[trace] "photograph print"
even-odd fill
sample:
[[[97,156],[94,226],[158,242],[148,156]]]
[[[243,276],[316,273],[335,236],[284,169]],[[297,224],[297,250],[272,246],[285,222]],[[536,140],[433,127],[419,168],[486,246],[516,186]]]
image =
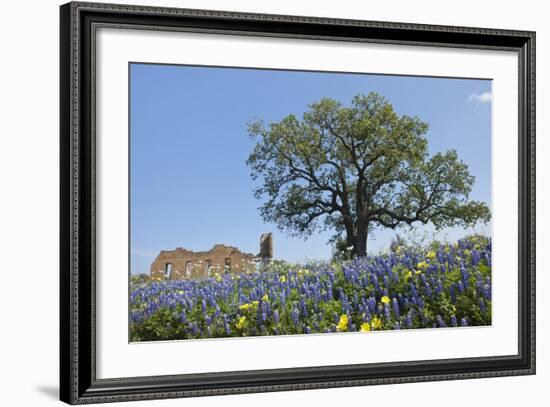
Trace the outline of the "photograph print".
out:
[[[470,329],[491,325],[492,171],[492,80],[473,78],[450,78],[354,73],[129,63],[130,151],[129,342],[136,342],[308,334],[375,335],[380,331],[411,329]]]

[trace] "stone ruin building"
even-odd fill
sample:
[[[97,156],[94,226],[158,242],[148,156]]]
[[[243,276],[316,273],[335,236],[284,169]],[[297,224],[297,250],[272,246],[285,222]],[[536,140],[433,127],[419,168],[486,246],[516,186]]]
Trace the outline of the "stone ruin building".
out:
[[[216,273],[238,273],[247,271],[255,268],[258,263],[264,264],[268,263],[273,256],[273,246],[271,233],[266,233],[261,236],[260,241],[260,253],[256,255],[241,252],[238,248],[221,244],[216,244],[208,251],[195,252],[179,247],[171,251],[161,251],[152,264],[150,271],[150,276],[155,279],[163,279],[172,280],[207,277],[212,276]]]

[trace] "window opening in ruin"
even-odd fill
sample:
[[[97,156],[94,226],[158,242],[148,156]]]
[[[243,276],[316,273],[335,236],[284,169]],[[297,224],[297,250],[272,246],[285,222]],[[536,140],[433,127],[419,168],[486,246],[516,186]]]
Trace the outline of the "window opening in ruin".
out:
[[[224,265],[224,272],[227,273],[231,271],[231,258],[225,258]]]
[[[210,276],[212,267],[212,261],[210,260],[206,260],[205,264],[206,264],[205,268],[207,277],[208,276]]]
[[[189,277],[191,276],[192,268],[192,261],[187,261],[186,264],[186,268],[185,272],[187,277]]]

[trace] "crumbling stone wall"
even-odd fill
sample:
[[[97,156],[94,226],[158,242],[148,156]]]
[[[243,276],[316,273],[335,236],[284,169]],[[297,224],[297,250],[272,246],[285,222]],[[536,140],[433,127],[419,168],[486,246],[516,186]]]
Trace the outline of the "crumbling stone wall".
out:
[[[168,279],[175,280],[187,278],[196,278],[212,276],[216,273],[240,273],[255,266],[254,264],[259,258],[249,253],[244,253],[234,247],[228,246],[221,244],[217,244],[209,251],[199,252],[195,252],[181,248],[177,248],[172,251],[161,251],[152,264],[150,274],[152,278],[159,279]]]

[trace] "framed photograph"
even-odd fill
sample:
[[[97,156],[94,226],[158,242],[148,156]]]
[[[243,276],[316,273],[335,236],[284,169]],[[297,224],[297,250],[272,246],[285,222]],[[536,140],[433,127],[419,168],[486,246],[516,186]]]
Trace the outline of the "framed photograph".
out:
[[[516,375],[535,374],[535,33],[505,30],[73,2],[61,6],[61,175],[61,345],[60,400],[76,404]]]

